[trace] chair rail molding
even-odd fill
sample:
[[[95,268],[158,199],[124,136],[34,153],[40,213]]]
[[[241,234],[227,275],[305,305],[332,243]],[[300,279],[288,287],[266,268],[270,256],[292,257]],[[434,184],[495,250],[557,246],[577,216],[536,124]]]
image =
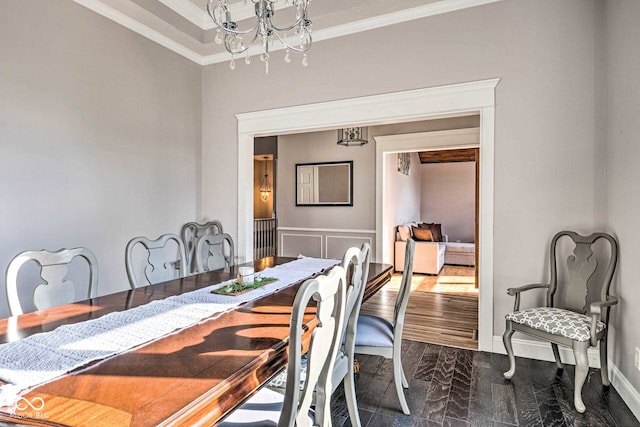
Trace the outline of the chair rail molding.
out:
[[[494,130],[495,90],[500,78],[491,79],[333,101],[236,114],[238,125],[238,248],[239,263],[252,260],[253,212],[253,137],[333,129],[348,126],[368,126],[395,123],[432,118],[444,114],[480,113],[480,202],[479,311],[479,350],[492,351],[493,325],[493,240]],[[381,200],[383,178],[380,172],[384,151],[376,147],[376,185],[377,189],[376,218],[376,236],[383,236],[383,212]],[[380,262],[382,253],[384,236],[376,239],[376,261]]]
[[[278,227],[278,231],[303,231],[324,232],[345,233],[349,233],[349,234],[353,233],[370,234],[376,234],[376,230],[352,229],[344,229],[322,228],[317,228],[295,227]]]

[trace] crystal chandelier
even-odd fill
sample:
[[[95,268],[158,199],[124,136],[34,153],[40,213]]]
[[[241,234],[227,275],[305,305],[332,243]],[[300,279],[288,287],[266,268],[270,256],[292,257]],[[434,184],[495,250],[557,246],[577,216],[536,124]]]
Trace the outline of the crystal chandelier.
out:
[[[308,63],[307,53],[312,43],[311,30],[311,22],[307,16],[307,9],[309,0],[284,0],[287,6],[290,2],[296,9],[296,20],[290,25],[281,28],[274,25],[272,19],[275,13],[275,4],[280,0],[251,0],[255,8],[256,21],[253,27],[245,29],[238,28],[238,23],[232,20],[228,0],[207,0],[207,12],[218,27],[215,39],[216,44],[224,44],[225,49],[233,56],[229,65],[232,70],[235,69],[235,57],[244,53],[246,65],[251,62],[251,54],[249,50],[252,46],[257,45],[261,46],[262,50],[260,57],[261,61],[265,63],[265,70],[267,74],[270,55],[270,50],[277,39],[285,50],[284,62],[291,63],[290,51],[303,53],[302,65],[307,67]],[[290,30],[293,35],[287,35]]]

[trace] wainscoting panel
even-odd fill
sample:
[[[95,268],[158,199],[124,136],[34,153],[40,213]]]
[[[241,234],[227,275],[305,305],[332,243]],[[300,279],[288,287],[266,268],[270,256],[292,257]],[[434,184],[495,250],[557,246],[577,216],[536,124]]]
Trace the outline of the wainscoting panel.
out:
[[[374,230],[325,229],[313,228],[304,228],[278,227],[277,231],[279,244],[278,255],[285,256],[296,257],[301,254],[307,256],[326,258],[341,259],[347,249],[354,246],[360,247],[363,242],[368,242],[371,246],[372,251],[371,258],[374,259],[376,242],[375,240],[376,234]]]
[[[324,253],[322,236],[310,234],[302,234],[280,233],[279,231],[280,239],[279,255],[291,257],[296,257],[300,255],[322,258]]]
[[[351,247],[360,247],[366,241],[373,248],[373,241],[371,237],[353,236],[345,236],[327,235],[325,238],[326,258],[341,259],[346,251]]]

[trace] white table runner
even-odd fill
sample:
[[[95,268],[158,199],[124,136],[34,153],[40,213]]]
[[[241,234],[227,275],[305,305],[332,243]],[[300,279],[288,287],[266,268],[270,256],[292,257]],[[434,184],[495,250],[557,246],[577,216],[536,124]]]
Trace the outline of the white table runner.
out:
[[[215,315],[219,315],[246,302],[260,298],[299,281],[306,279],[339,263],[339,260],[310,258],[306,257],[258,272],[261,277],[275,277],[277,281],[237,296],[228,296],[210,293],[215,289],[233,281],[231,280],[187,293],[156,301],[124,311],[110,313],[99,318],[79,323],[60,326],[53,331],[35,334],[18,341],[0,345],[0,379],[7,384],[0,387],[0,406],[12,406],[16,401],[18,393],[53,380],[67,373],[95,361],[106,359],[194,325]]]

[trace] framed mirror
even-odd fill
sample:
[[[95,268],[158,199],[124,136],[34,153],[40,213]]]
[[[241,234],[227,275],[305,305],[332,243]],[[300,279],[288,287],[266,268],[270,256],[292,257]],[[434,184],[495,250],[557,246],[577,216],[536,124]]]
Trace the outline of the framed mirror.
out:
[[[307,163],[301,164],[296,164],[296,206],[353,206],[353,161],[343,161],[341,162]]]

